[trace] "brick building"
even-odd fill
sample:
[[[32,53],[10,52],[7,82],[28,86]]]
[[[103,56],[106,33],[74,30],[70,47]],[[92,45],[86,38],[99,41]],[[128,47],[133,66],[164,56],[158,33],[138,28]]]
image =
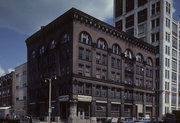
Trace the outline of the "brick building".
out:
[[[28,98],[28,114],[41,119],[48,115],[48,84],[44,83],[43,78],[44,76],[49,78],[55,75],[56,73],[57,79],[52,81],[52,104],[54,108],[52,110],[52,115],[56,120],[59,119],[62,121],[76,122],[80,123],[85,121],[90,122],[98,122],[110,119],[115,121],[119,119],[145,117],[150,118],[155,117],[155,55],[157,51],[155,47],[149,44],[131,36],[91,16],[76,9],[73,8],[31,36],[26,41],[28,52],[28,85],[27,90]]]

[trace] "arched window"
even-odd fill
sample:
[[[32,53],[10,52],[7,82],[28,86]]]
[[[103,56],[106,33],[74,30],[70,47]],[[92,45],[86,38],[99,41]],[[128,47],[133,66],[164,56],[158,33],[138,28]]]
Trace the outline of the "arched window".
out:
[[[112,46],[112,52],[115,54],[120,55],[121,50],[120,49],[119,45],[115,44]]]
[[[133,54],[132,54],[131,50],[127,49],[124,54],[125,54],[125,57],[129,59],[132,59],[133,58]]]
[[[136,60],[137,62],[141,62],[142,64],[143,60],[143,57],[140,53],[136,55]]]
[[[153,66],[153,63],[151,58],[147,58],[146,63],[148,64],[146,65]]]
[[[45,50],[45,47],[43,46],[41,46],[39,50],[40,55],[44,54]]]
[[[89,44],[90,46],[91,42],[91,37],[90,36],[86,31],[85,33],[84,31],[80,33],[79,41],[82,43],[87,44]]]
[[[55,40],[52,40],[50,44],[50,49],[54,49],[56,45],[56,44]]]
[[[35,58],[36,57],[36,53],[33,49],[32,54],[32,58]]]
[[[70,35],[67,33],[63,33],[61,41],[61,43],[66,43],[70,41]]]
[[[97,47],[104,50],[107,50],[107,44],[105,40],[103,39],[98,39],[97,43]]]

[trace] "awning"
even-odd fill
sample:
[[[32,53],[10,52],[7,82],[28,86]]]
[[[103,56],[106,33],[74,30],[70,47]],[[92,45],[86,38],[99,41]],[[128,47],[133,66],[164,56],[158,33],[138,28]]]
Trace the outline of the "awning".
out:
[[[2,109],[10,109],[12,107],[0,107],[0,111]]]

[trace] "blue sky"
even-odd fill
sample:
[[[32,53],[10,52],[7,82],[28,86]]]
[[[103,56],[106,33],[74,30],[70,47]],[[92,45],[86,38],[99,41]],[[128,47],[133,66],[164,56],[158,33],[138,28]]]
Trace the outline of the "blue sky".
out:
[[[113,11],[113,0],[74,0],[61,0],[57,1],[47,0],[0,0],[0,56],[0,76],[5,73],[7,73],[13,69],[17,66],[22,64],[26,62],[27,56],[26,58],[27,53],[25,41],[27,38],[38,30],[39,30],[42,25],[46,25],[47,24],[62,14],[69,9],[73,7],[77,8],[104,21],[112,23]],[[180,0],[174,0],[175,2],[174,6],[175,4],[176,13],[174,14],[176,19],[180,21],[180,17],[177,15],[180,15]]]

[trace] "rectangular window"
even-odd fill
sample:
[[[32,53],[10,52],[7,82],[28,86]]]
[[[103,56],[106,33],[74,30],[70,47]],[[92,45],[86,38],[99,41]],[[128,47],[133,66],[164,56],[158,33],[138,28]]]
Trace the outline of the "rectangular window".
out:
[[[115,104],[112,104],[111,107],[111,111],[114,112],[119,112],[119,105]]]
[[[142,24],[138,26],[138,35],[141,35],[147,33],[145,32],[146,30],[146,24]]]
[[[177,38],[173,37],[172,38],[172,44],[173,48],[177,49]]]
[[[134,15],[129,15],[131,16],[126,17],[126,28],[128,28],[134,26]]]
[[[102,75],[101,76],[103,80],[106,80],[107,78],[107,71],[106,70],[102,70]]]
[[[167,92],[165,92],[165,103],[168,104],[169,104],[169,93]]]
[[[167,31],[166,33],[166,41],[169,42],[170,42],[170,35]]]
[[[138,7],[146,4],[148,0],[138,0]]]
[[[173,72],[172,73],[172,81],[177,81],[177,73]]]
[[[79,59],[83,59],[84,48],[80,47],[79,48]]]
[[[172,84],[171,87],[171,91],[172,91],[176,92],[177,90],[177,84]]]
[[[177,62],[173,61],[172,62],[172,69],[176,71],[177,71]]]
[[[166,27],[170,28],[170,23],[171,25],[170,20],[170,19],[166,18]]]
[[[100,79],[100,75],[101,71],[99,68],[96,68],[96,78]]]
[[[145,9],[139,12],[138,13],[138,23],[139,23],[143,22],[147,20],[147,9]]]
[[[171,13],[171,4],[166,1],[166,13],[170,15]]]
[[[169,90],[169,82],[165,82],[165,90]]]
[[[86,50],[86,59],[87,61],[91,61],[91,51],[87,49]]]
[[[115,67],[115,58],[112,58],[111,61],[111,66],[114,67]]]
[[[172,34],[177,37],[178,31],[178,27],[174,22],[172,25]]]
[[[115,25],[117,29],[122,30],[123,30],[123,25],[122,27],[123,23],[123,20],[121,20],[117,22],[116,23]]]
[[[101,54],[100,53],[96,53],[96,63],[99,64],[100,64],[101,60]]]
[[[116,8],[115,16],[118,17],[123,14],[123,0],[116,0],[116,4],[115,2],[116,7],[115,10]]]
[[[91,70],[90,66],[86,66],[85,71],[85,76],[90,77],[91,76],[91,72],[90,68]]]
[[[175,93],[172,93],[172,97],[171,101],[172,105],[176,105],[176,102],[177,98]]]
[[[172,52],[172,57],[176,59],[177,59],[177,51],[173,49]]]
[[[134,9],[134,0],[126,0],[126,12],[128,12]]]

